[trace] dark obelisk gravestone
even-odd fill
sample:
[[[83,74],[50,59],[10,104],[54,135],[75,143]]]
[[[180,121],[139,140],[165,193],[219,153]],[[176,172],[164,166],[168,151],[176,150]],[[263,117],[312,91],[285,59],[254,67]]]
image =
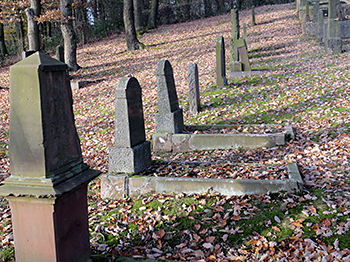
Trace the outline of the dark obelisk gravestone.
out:
[[[157,84],[158,106],[159,112],[155,114],[156,133],[183,133],[183,111],[179,107],[172,67],[168,60],[162,60],[158,62],[156,72],[157,80]]]
[[[217,85],[218,87],[222,87],[228,84],[227,82],[226,73],[225,53],[225,49],[224,40],[223,36],[219,36],[217,37],[216,46],[216,71]]]
[[[87,183],[101,173],[90,168],[83,162],[79,139],[75,126],[72,105],[73,101],[69,82],[67,65],[41,53],[37,52],[11,67],[10,72],[10,142],[9,147],[11,167],[11,175],[0,188],[0,194],[8,199],[11,207],[16,259],[17,262],[28,261],[43,262],[60,261],[65,262],[88,261],[90,256],[87,203]]]
[[[138,173],[142,171],[151,164],[151,155],[150,142],[146,141],[142,101],[142,95],[141,88],[136,78],[132,77],[123,77],[118,83],[118,85],[115,91],[115,138],[114,145],[109,152],[109,172],[120,173]]]
[[[189,110],[191,114],[197,114],[200,110],[200,102],[199,83],[198,68],[197,64],[193,63],[190,63],[188,69],[188,75],[189,95]]]

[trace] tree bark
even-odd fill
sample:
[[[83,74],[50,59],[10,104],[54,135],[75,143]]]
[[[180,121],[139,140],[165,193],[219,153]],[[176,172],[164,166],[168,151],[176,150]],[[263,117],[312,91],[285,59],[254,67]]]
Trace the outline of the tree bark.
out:
[[[124,0],[124,5],[123,14],[125,31],[127,44],[127,49],[130,51],[140,49],[140,44],[137,38],[134,21],[133,4],[133,0]]]
[[[25,32],[22,20],[21,20],[15,24],[16,35],[18,40],[18,52],[21,53],[25,50]]]
[[[135,28],[136,30],[140,30],[143,29],[143,0],[133,0],[134,10]]]
[[[25,11],[27,16],[28,22],[28,38],[29,50],[38,51],[40,50],[39,37],[39,28],[37,23],[38,22],[34,20],[35,16],[34,9],[30,8],[27,8]]]
[[[76,40],[76,36],[73,25],[72,16],[72,0],[60,0],[60,8],[65,18],[61,23],[61,30],[64,40],[64,46],[65,62],[71,70],[76,71],[80,68],[78,64],[77,63],[76,55],[77,47]]]
[[[151,4],[151,8],[148,23],[148,28],[152,29],[157,27],[157,23],[158,9],[159,0],[152,0]]]
[[[2,23],[0,23],[0,55],[3,57],[7,55],[8,55],[8,51],[6,47],[4,33],[4,27]]]

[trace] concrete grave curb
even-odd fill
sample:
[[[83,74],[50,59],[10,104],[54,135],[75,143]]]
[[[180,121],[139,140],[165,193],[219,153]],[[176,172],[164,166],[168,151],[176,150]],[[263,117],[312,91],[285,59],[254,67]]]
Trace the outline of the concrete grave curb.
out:
[[[160,177],[138,176],[132,176],[125,174],[108,173],[103,175],[101,181],[101,197],[104,198],[118,199],[126,197],[136,197],[149,194],[170,193],[175,193],[198,194],[206,192],[216,192],[222,195],[243,195],[272,193],[285,192],[299,192],[302,190],[303,182],[296,163],[287,163],[288,173],[288,179],[284,180],[261,180],[239,179],[215,179],[175,177]]]
[[[169,134],[157,133],[153,135],[153,152],[184,152],[198,150],[230,149],[253,149],[267,147],[282,146],[286,144],[287,136],[282,133],[256,134],[237,133],[235,134]],[[284,128],[292,139],[295,139],[292,126],[285,126]],[[189,127],[197,129],[206,129],[211,126],[203,125],[190,125]],[[231,125],[218,125],[211,128],[217,128],[217,129],[234,127]]]

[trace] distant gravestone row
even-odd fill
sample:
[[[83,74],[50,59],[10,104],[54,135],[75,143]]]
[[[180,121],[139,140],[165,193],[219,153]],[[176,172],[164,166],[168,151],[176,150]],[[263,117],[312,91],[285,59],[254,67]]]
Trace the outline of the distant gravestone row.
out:
[[[243,23],[243,38],[240,38],[239,14],[237,9],[231,9],[231,15],[232,37],[230,40],[230,60],[229,69],[230,71],[229,76],[233,76],[238,72],[250,72],[252,71],[248,55],[246,41],[247,43],[247,30],[246,25],[247,24]],[[220,87],[227,85],[226,69],[225,54],[225,49],[224,40],[223,36],[218,36],[216,40],[216,72],[217,86]],[[255,9],[253,6],[252,11],[252,26],[256,25],[255,16]]]
[[[304,9],[300,8],[301,10],[305,10],[304,21],[302,27],[303,35],[308,36],[314,38],[320,42],[325,48],[326,53],[332,54],[336,54],[341,53],[343,48],[342,43],[343,39],[350,39],[350,21],[345,19],[342,5],[339,0],[328,0],[326,7],[328,17],[325,21],[325,14],[323,10],[325,8],[324,3],[321,10],[320,0],[314,0],[310,1],[305,1],[304,5]],[[310,5],[311,7],[313,16],[313,20],[310,20]]]

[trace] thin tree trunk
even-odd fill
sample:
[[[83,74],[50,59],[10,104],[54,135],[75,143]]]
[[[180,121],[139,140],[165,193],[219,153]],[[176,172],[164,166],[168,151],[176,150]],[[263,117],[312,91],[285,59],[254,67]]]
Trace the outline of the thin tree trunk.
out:
[[[24,29],[22,20],[21,20],[15,24],[16,35],[19,43],[18,44],[18,52],[21,53],[25,50],[25,31]]]
[[[158,6],[159,0],[152,0],[151,4],[151,8],[148,23],[148,28],[152,29],[157,27],[157,22],[158,10]]]
[[[60,0],[60,8],[65,18],[61,23],[61,29],[64,40],[64,46],[65,62],[71,70],[76,71],[80,68],[77,63],[76,54],[77,48],[76,39],[76,35],[73,27],[72,14],[72,0]]]
[[[140,44],[137,38],[136,33],[134,22],[133,5],[133,0],[124,0],[124,10],[123,14],[125,30],[127,45],[127,49],[130,51],[140,49]]]
[[[27,16],[28,22],[28,38],[29,50],[38,51],[40,50],[39,39],[39,28],[37,22],[34,20],[35,16],[34,9],[30,8],[27,8],[25,11]]]
[[[3,23],[0,23],[0,53],[3,58],[4,56],[8,55],[8,51],[6,47],[4,33],[4,28]]]
[[[143,29],[143,0],[133,0],[134,10],[135,28],[136,30],[140,30]]]

